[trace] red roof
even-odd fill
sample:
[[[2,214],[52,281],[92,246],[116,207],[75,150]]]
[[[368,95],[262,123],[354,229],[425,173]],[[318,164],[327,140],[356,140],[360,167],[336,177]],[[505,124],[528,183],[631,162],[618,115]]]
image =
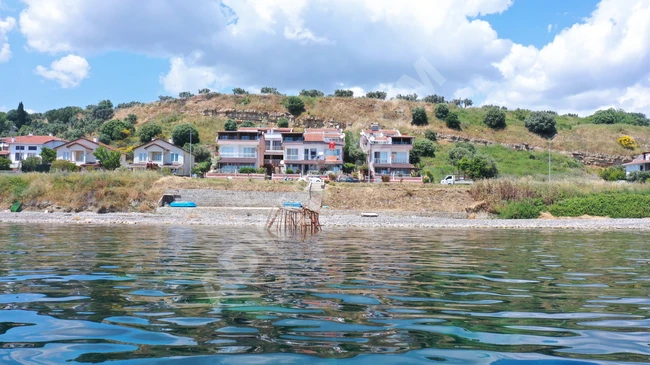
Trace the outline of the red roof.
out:
[[[111,146],[110,146],[98,141],[96,142],[83,137],[72,141],[60,146],[56,147],[56,149],[73,145],[74,144],[80,144],[78,143],[81,139],[86,141],[106,148],[110,150],[115,151],[122,152],[117,149]]]
[[[57,137],[49,136],[16,136],[12,142],[12,138],[7,138],[4,140],[8,143],[32,144],[43,144],[47,143],[51,141],[61,141],[66,142],[66,141]]]
[[[327,138],[332,139],[336,139],[340,138],[340,133],[310,133],[308,134],[304,134],[304,141],[307,142],[324,142],[324,139]]]
[[[313,133],[336,133],[340,134],[341,132],[341,130],[333,128],[324,128],[320,129],[314,128],[307,128],[304,133],[306,134]]]

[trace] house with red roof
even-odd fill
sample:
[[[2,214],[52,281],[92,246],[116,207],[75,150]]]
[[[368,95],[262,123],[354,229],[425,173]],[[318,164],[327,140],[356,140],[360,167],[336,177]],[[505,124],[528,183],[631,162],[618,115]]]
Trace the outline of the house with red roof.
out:
[[[55,148],[57,155],[56,160],[65,160],[74,163],[78,166],[82,167],[101,166],[94,155],[94,153],[100,146],[112,151],[120,151],[115,148],[100,142],[95,137],[91,140],[83,137],[61,145]],[[121,162],[122,166],[126,166],[126,155],[122,153]]]
[[[43,147],[54,149],[59,146],[65,144],[67,141],[61,139],[53,136],[40,136],[29,135],[25,136],[18,136],[7,138],[5,138],[5,144],[7,145],[8,153],[4,155],[10,158],[12,168],[19,168],[22,161],[30,157],[40,157]]]
[[[413,147],[414,137],[403,135],[397,129],[389,130],[380,129],[378,123],[373,123],[370,129],[361,132],[360,143],[360,147],[368,156],[367,162],[371,175],[390,175],[393,179],[402,176],[410,176],[411,172],[415,167],[409,161],[409,154]]]
[[[638,156],[632,161],[628,163],[623,164],[626,170],[626,176],[634,172],[650,171],[650,152],[645,152]]]
[[[343,165],[343,148],[345,144],[345,135],[341,129],[328,128],[322,129],[308,128],[303,133],[295,132],[286,132],[282,133],[282,142],[284,161],[284,172],[289,169],[294,171],[294,173],[308,174],[310,172],[316,172],[331,171],[335,173],[342,171]]]

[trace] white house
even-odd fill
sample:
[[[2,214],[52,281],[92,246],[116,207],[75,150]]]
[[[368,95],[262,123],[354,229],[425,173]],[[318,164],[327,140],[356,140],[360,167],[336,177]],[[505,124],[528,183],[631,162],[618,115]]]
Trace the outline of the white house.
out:
[[[304,133],[298,132],[288,132],[282,133],[282,148],[285,150],[283,155],[285,170],[291,170],[297,173],[307,174],[311,171],[327,171],[340,172],[343,166],[343,148],[345,144],[345,134],[339,129],[311,129],[307,128]]]
[[[57,155],[56,160],[64,160],[72,162],[81,167],[98,166],[99,164],[93,153],[100,147],[104,147],[112,151],[119,151],[116,149],[100,142],[95,138],[92,140],[85,138],[80,138],[67,143],[66,143],[55,148]],[[121,162],[122,166],[126,166],[126,155],[122,153]]]
[[[190,153],[186,151],[181,147],[174,145],[171,141],[167,141],[160,139],[155,139],[147,143],[139,146],[134,149],[134,158],[133,163],[128,166],[133,169],[147,169],[147,167],[164,168],[169,168],[173,174],[184,176],[190,176],[192,160]]]
[[[368,166],[372,175],[391,175],[394,177],[397,175],[409,176],[411,172],[415,167],[409,162],[410,158],[409,154],[413,147],[414,137],[403,135],[396,129],[392,130],[382,130],[377,123],[373,123],[370,130],[361,131],[360,143],[360,147],[368,156]]]
[[[54,149],[59,146],[65,144],[67,141],[51,136],[39,136],[30,135],[26,136],[18,136],[5,139],[5,142],[8,146],[8,157],[11,159],[11,168],[19,168],[21,161],[29,157],[40,157],[41,152],[44,147]]]
[[[643,172],[644,171],[650,171],[650,152],[644,152],[636,158],[631,162],[624,164],[626,171],[626,175],[629,175],[631,173],[639,171]]]

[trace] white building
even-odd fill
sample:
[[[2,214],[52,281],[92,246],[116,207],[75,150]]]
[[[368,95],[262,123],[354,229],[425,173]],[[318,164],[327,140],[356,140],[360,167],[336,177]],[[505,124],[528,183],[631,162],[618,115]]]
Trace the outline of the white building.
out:
[[[343,148],[345,144],[345,134],[339,129],[306,129],[304,133],[298,132],[288,132],[282,133],[283,138],[282,143],[285,170],[291,170],[295,173],[306,174],[312,172],[316,172],[331,171],[336,173],[341,171],[343,166]]]
[[[19,168],[21,161],[29,157],[40,157],[43,147],[54,149],[59,146],[65,144],[67,141],[51,136],[39,136],[29,135],[27,136],[18,136],[5,139],[5,142],[8,146],[8,157],[11,159],[11,168]]]
[[[413,147],[414,137],[403,135],[397,130],[382,130],[375,122],[369,130],[361,131],[360,146],[363,151],[368,154],[368,164],[371,175],[389,175],[396,177],[400,175],[409,177],[411,172],[415,167],[409,162],[410,158],[409,154]]]
[[[650,152],[644,152],[631,162],[624,164],[626,171],[626,175],[629,175],[630,173],[637,172],[650,171]]]
[[[165,141],[161,139],[155,139],[147,143],[139,146],[134,149],[134,158],[133,163],[128,166],[133,169],[162,168],[169,168],[174,175],[187,176],[191,175],[192,162],[193,160],[189,152],[169,141]]]
[[[92,140],[85,138],[80,138],[67,143],[66,143],[55,148],[57,155],[56,160],[64,160],[72,162],[81,167],[95,166],[99,166],[99,164],[94,154],[94,153],[100,146],[112,151],[120,151],[116,149],[100,142],[95,138]],[[121,162],[122,166],[126,166],[126,155],[122,153]]]

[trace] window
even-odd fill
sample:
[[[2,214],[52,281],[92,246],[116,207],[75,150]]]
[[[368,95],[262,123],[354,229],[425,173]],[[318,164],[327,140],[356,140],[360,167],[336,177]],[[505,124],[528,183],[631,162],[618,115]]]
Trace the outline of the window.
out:
[[[311,149],[305,149],[304,152],[304,156],[305,160],[316,160],[317,158],[317,149],[313,148]]]
[[[70,161],[70,152],[63,152],[63,160]]]
[[[162,153],[158,152],[154,152],[153,154],[152,152],[152,160],[155,161],[162,161]]]
[[[23,151],[25,150],[25,146],[15,146],[15,150],[18,151]]]
[[[20,153],[15,153],[15,159],[13,160],[18,161],[22,160],[22,154]]]
[[[219,152],[222,157],[237,157],[234,155],[236,155],[234,151],[234,147],[225,147],[225,146],[220,148]]]
[[[30,151],[35,151],[37,150],[37,146],[29,146],[28,149]]]
[[[147,160],[147,154],[145,153],[139,153],[138,158],[140,162],[146,162]]]
[[[171,162],[178,162],[179,160],[179,154],[177,153],[172,153],[170,156]]]
[[[299,159],[298,154],[298,149],[296,148],[287,148],[286,153],[286,159],[289,160],[297,160]]]
[[[409,163],[409,161],[408,152],[397,152],[392,154],[392,163],[395,164],[404,164]]]
[[[248,158],[255,158],[256,156],[256,149],[252,147],[245,147],[244,150],[243,157]]]
[[[32,157],[36,157],[36,154],[34,153],[28,153],[27,156],[28,158]]]
[[[374,152],[374,163],[383,164],[388,164],[389,162],[388,158],[389,160],[388,152]]]

